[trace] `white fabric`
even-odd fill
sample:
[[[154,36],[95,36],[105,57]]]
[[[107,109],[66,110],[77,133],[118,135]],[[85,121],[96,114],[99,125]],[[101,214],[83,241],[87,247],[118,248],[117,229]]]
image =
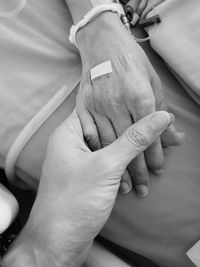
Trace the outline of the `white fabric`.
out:
[[[160,15],[162,22],[156,26],[156,33],[153,26],[146,29],[151,37],[150,41],[153,48],[156,52],[162,56],[162,57],[179,77],[183,80],[183,86],[185,82],[187,86],[185,88],[194,100],[200,105],[200,77],[199,73],[200,65],[200,51],[199,47],[200,41],[200,4],[199,0],[194,0],[190,1],[186,0],[166,0],[155,6],[155,11],[149,12],[148,17],[152,16],[154,12]]]
[[[6,159],[5,165],[5,169],[6,175],[10,182],[12,183],[16,183],[17,185],[17,178],[15,175],[15,164],[20,154],[25,146],[31,138],[36,132],[50,116],[61,104],[67,98],[70,93],[72,89],[74,89],[77,84],[76,84],[71,88],[69,88],[65,86],[60,89],[47,103],[27,124],[20,133],[15,140],[9,150]]]
[[[21,131],[27,124],[59,90],[65,85],[70,94],[70,92],[80,79],[81,73],[81,64],[79,55],[76,49],[70,43],[68,38],[72,21],[69,11],[64,1],[44,0],[29,0],[23,10],[15,16],[11,18],[0,18],[0,97],[0,105],[1,109],[0,116],[0,167],[5,167],[5,158],[11,145]],[[0,2],[0,11],[4,11],[1,4]]]

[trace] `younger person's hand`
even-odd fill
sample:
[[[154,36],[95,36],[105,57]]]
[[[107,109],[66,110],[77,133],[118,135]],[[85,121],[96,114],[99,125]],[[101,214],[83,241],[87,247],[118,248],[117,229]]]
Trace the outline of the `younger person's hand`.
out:
[[[12,262],[16,255],[20,255],[20,251],[24,251],[24,257],[29,266],[35,266],[30,264],[33,257],[38,267],[65,266],[80,266],[85,259],[95,237],[103,227],[109,216],[113,207],[118,191],[121,180],[121,177],[131,160],[153,143],[172,121],[172,117],[166,112],[160,111],[147,116],[130,127],[112,144],[96,152],[91,152],[84,142],[80,122],[75,113],[62,124],[55,132],[50,139],[40,181],[37,197],[28,222],[15,245],[16,249],[11,250],[10,254],[5,258],[5,262],[10,267],[9,262]],[[21,266],[28,266],[23,264],[21,259]]]

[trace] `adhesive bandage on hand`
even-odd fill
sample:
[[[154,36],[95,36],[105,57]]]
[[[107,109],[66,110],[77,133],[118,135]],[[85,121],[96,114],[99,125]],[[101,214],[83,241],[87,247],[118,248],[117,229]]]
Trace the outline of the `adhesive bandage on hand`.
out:
[[[104,75],[111,74],[112,72],[112,65],[111,60],[104,62],[94,67],[90,70],[90,80],[92,81],[97,78]]]

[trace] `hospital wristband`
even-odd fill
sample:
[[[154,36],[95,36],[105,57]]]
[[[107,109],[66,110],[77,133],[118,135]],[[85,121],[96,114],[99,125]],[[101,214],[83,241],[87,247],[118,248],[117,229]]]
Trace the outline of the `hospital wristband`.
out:
[[[123,8],[120,4],[113,3],[111,4],[99,5],[95,6],[87,13],[85,15],[81,21],[76,25],[72,25],[69,38],[70,42],[77,47],[78,47],[76,39],[76,35],[78,31],[89,23],[102,13],[105,12],[109,11],[115,13],[117,13],[120,17],[123,15],[125,15]]]

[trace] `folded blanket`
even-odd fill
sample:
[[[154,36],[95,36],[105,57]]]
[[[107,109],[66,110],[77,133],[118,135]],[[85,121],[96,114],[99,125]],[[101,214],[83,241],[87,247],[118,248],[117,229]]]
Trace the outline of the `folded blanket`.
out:
[[[183,86],[193,99],[200,105],[200,51],[199,47],[200,43],[200,0],[194,0],[190,1],[186,0],[167,0],[163,1],[157,0],[151,0],[149,5],[155,4],[155,8],[148,13],[147,17],[150,17],[156,13],[161,17],[161,23],[147,28],[146,29],[150,36],[150,42],[152,47],[165,61],[173,71]]]

